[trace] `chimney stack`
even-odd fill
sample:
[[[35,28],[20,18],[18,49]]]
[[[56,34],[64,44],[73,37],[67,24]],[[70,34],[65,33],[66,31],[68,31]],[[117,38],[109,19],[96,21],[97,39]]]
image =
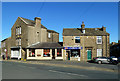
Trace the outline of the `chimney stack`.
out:
[[[112,45],[115,45],[116,43],[117,42],[112,42]]]
[[[102,30],[105,31],[106,31],[106,27],[102,26]]]
[[[85,34],[85,25],[83,21],[81,25],[82,33]]]
[[[85,25],[83,21],[81,27],[83,29],[85,29]]]
[[[39,17],[35,17],[34,20],[35,20],[35,24],[36,26],[40,26],[41,24],[41,18]]]

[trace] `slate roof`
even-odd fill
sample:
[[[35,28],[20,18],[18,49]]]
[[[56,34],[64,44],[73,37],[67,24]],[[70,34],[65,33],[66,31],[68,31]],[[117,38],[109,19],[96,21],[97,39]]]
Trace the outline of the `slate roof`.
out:
[[[38,43],[27,47],[28,49],[33,48],[37,48],[41,49],[48,48],[64,48],[58,43],[46,42],[42,42],[44,43]]]
[[[53,30],[49,30],[47,29],[48,32],[59,33]]]
[[[21,18],[29,25],[33,25],[34,26],[35,25],[35,21],[21,17],[19,18]],[[43,28],[47,29],[47,31],[57,33],[59,33],[53,30],[48,30],[47,28],[41,24],[41,28]]]
[[[21,17],[28,25],[33,25],[34,26],[35,25],[35,21],[31,20]],[[46,27],[41,24],[41,27],[47,29]]]
[[[64,28],[63,31],[63,36],[84,36],[82,35],[87,36],[103,36],[108,35],[110,34],[106,32],[101,30],[100,28],[96,29],[98,28],[85,28],[85,34],[82,33],[82,29],[80,28]]]

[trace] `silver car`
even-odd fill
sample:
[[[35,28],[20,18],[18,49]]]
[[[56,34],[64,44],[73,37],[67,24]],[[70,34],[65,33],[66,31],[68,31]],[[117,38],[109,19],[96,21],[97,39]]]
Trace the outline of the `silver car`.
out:
[[[112,59],[107,57],[96,57],[92,59],[94,60],[93,61],[99,64],[106,63],[111,63],[112,61]]]

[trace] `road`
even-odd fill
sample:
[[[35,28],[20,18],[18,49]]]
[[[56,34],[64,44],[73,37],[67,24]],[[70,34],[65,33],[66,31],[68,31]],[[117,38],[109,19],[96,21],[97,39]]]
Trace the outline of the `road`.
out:
[[[118,73],[113,72],[99,71],[93,70],[95,71],[91,70],[79,69],[75,68],[63,67],[49,66],[45,65],[31,64],[19,63],[15,62],[11,62],[3,61],[2,64],[2,79],[118,79]]]

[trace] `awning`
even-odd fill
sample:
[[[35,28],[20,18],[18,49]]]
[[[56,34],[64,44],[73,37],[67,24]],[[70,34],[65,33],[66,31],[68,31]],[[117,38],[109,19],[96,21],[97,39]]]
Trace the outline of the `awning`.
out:
[[[14,46],[12,47],[10,48],[12,49],[20,49],[20,46]]]
[[[59,48],[63,48],[63,46],[62,46],[58,43],[46,42],[42,43],[40,43],[34,44],[30,46],[26,47],[26,48],[30,49],[31,48],[39,49],[37,48],[42,49],[48,48],[53,49],[57,48],[55,49]]]

